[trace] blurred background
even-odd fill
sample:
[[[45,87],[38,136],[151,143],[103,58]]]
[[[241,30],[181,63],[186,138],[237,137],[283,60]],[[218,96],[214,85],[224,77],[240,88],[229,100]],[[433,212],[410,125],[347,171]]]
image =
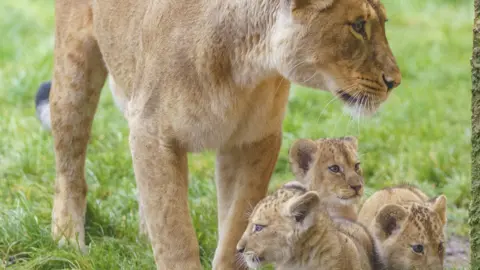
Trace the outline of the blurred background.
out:
[[[358,137],[366,184],[366,198],[378,189],[400,183],[413,183],[432,197],[443,192],[448,198],[448,234],[447,265],[452,269],[466,269],[468,264],[468,207],[470,199],[470,146],[471,87],[469,62],[472,44],[473,0],[441,0],[429,1],[407,0],[384,0],[389,20],[386,27],[389,41],[403,75],[403,81],[377,115],[369,119],[353,119],[343,111],[341,103],[333,98],[330,93],[296,87],[291,91],[289,107],[284,125],[284,142],[271,184],[271,189],[293,178],[288,165],[287,152],[292,141],[297,138],[315,138],[353,135]],[[114,105],[109,91],[103,91],[88,152],[86,171],[89,186],[87,220],[87,241],[90,245],[90,255],[82,256],[73,250],[58,249],[50,237],[50,225],[54,177],[54,155],[51,135],[43,130],[35,117],[34,96],[40,83],[51,78],[53,61],[54,31],[54,0],[1,0],[0,8],[0,126],[0,267],[9,265],[9,269],[155,269],[149,242],[138,238],[136,190],[128,143],[128,132],[126,122]],[[201,247],[202,259],[205,269],[210,269],[216,242],[216,202],[214,182],[214,157],[212,153],[190,154],[190,199],[192,215]]]

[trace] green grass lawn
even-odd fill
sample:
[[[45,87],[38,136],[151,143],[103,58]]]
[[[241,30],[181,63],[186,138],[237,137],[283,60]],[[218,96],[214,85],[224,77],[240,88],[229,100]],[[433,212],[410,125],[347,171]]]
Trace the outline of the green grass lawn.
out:
[[[54,159],[52,139],[49,133],[43,131],[35,116],[33,97],[40,82],[50,79],[52,73],[54,34],[54,0],[2,0],[0,4],[0,106],[0,269],[12,255],[18,258],[8,269],[154,269],[154,261],[149,244],[143,239],[138,238],[136,191],[128,144],[128,132],[126,123],[114,105],[109,91],[104,91],[94,124],[92,137],[88,152],[86,171],[89,186],[86,230],[90,253],[84,257],[73,250],[58,249],[50,237],[50,224],[54,177]],[[470,114],[470,75],[469,62],[472,41],[473,4],[469,1],[442,0],[430,1],[406,0],[398,1],[384,0],[389,17],[387,28],[389,40],[403,75],[403,82],[378,115],[370,119],[353,120],[343,112],[340,102],[332,100],[331,94],[309,89],[295,88],[291,93],[287,116],[284,125],[284,142],[271,184],[271,188],[293,178],[288,166],[287,150],[293,140],[300,137],[317,138],[350,135],[358,136],[368,195],[380,188],[402,182],[415,183],[430,195],[445,193],[448,199],[448,235],[466,236],[470,193]],[[214,184],[214,159],[212,153],[190,154],[190,199],[192,215],[201,247],[202,260],[206,269],[210,269],[210,264],[216,244],[216,198]]]

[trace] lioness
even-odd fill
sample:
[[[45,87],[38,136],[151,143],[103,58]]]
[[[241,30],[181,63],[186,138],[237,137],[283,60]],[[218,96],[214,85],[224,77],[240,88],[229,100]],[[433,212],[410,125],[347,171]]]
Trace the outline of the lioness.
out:
[[[84,248],[84,224],[86,203],[85,156],[92,123],[101,91],[108,73],[111,77],[115,98],[121,104],[130,129],[129,142],[133,158],[133,165],[138,188],[140,209],[144,216],[158,269],[200,269],[199,248],[188,209],[187,198],[188,177],[187,153],[212,149],[217,153],[216,176],[218,203],[218,244],[213,263],[213,269],[235,269],[235,246],[247,223],[242,213],[265,196],[270,177],[276,162],[282,138],[282,125],[291,82],[314,88],[327,90],[361,114],[372,114],[387,98],[392,89],[400,84],[401,76],[385,35],[386,8],[377,0],[257,0],[194,1],[102,0],[56,0],[55,60],[52,87],[48,108],[54,140],[56,167],[55,193],[52,220],[53,237],[76,242]]]
[[[320,202],[319,194],[315,191],[309,191],[299,182],[294,181],[287,184],[262,200],[257,204],[249,218],[249,222],[245,231],[237,246],[238,251],[249,268],[256,269],[264,263],[273,263],[277,269],[313,270],[322,269],[352,270],[381,269],[373,240],[367,229],[358,223],[342,219],[333,220]]]
[[[378,246],[382,259],[389,269],[396,270],[424,269],[429,270],[443,269],[445,251],[444,244],[444,228],[447,222],[446,209],[446,197],[443,195],[430,199],[418,188],[408,185],[397,186],[378,191],[366,200],[359,213],[359,221],[367,226],[378,242]]]
[[[296,177],[296,180],[304,184],[310,189],[318,192],[323,203],[332,217],[338,217],[355,221],[357,220],[357,207],[363,195],[364,189],[363,187],[364,183],[358,155],[358,141],[356,137],[350,136],[340,138],[325,138],[316,140],[304,139],[299,139],[294,142],[289,150],[289,160],[292,170]]]

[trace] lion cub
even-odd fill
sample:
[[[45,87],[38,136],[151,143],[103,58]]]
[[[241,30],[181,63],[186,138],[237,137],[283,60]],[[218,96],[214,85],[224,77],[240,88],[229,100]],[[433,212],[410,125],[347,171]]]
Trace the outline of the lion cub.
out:
[[[308,191],[304,185],[295,181],[280,188],[272,194],[266,197],[256,205],[251,215],[246,229],[237,245],[237,249],[247,266],[254,269],[258,268],[263,264],[274,264],[277,269],[317,270],[322,269],[352,270],[359,269],[373,269],[376,264],[376,253],[371,252],[374,242],[367,229],[361,225],[347,220],[340,222],[335,222],[324,209],[321,204],[319,194],[315,191]]]
[[[317,191],[323,203],[327,206],[329,214],[333,217],[339,217],[355,221],[357,218],[357,208],[364,191],[364,182],[357,152],[358,148],[357,138],[352,136],[340,138],[328,138],[316,140],[300,139],[294,142],[289,151],[289,160],[292,170],[296,177],[296,180],[306,185],[309,190]]]
[[[374,235],[383,262],[392,270],[423,269],[443,269],[444,251],[444,228],[447,222],[446,211],[446,198],[443,194],[431,200],[419,189],[409,185],[402,185],[378,191],[366,200],[359,213],[359,221],[369,228],[370,232]]]

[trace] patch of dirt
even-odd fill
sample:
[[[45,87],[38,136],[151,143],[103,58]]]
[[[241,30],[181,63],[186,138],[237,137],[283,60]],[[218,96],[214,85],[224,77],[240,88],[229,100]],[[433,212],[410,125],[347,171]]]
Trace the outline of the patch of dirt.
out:
[[[470,245],[468,237],[464,237],[453,235],[449,235],[446,248],[445,267],[447,269],[470,269]]]

